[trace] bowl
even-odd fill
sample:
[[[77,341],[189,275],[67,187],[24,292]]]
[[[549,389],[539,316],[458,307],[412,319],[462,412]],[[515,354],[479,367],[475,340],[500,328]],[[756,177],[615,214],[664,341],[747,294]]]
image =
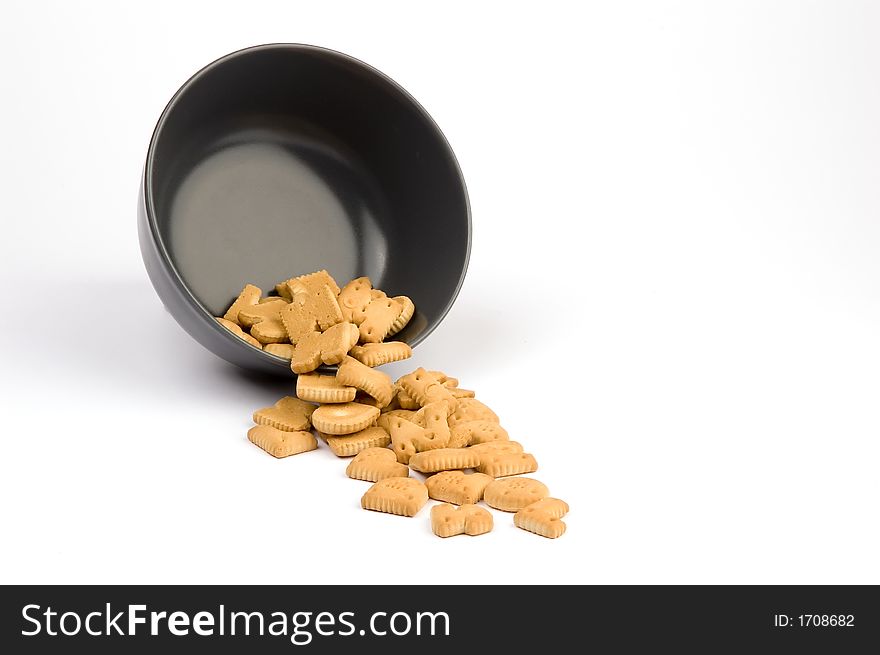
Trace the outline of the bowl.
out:
[[[247,282],[270,292],[278,281],[326,268],[341,285],[364,274],[390,296],[408,295],[417,309],[408,326],[394,337],[415,347],[433,331],[451,308],[465,277],[471,245],[471,216],[465,183],[452,149],[431,117],[402,87],[374,68],[345,54],[312,45],[270,44],[243,49],[220,58],[194,74],[172,97],[159,119],[148,148],[139,199],[138,223],[141,251],[151,282],[171,315],[201,345],[232,364],[256,371],[293,375],[286,360],[249,345],[216,322]]]

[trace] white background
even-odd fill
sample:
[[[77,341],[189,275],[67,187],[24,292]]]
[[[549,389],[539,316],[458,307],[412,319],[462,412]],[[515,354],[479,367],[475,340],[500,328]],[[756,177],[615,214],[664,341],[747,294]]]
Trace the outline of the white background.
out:
[[[124,583],[550,582],[609,583],[880,583],[878,501],[880,335],[880,10],[867,2],[608,3],[154,2],[146,3],[3,2],[0,18],[0,266],[7,307],[0,325],[0,519],[0,581]],[[453,373],[501,416],[503,425],[538,457],[540,479],[572,506],[566,536],[552,542],[513,528],[510,515],[495,512],[496,529],[486,537],[440,540],[430,533],[427,507],[413,520],[360,510],[359,498],[369,484],[351,480],[328,449],[276,462],[245,440],[251,412],[290,391],[290,384],[245,376],[194,343],[164,311],[143,270],[135,232],[136,191],[150,133],[167,100],[192,72],[230,50],[273,41],[308,42],[341,50],[380,68],[413,93],[441,125],[459,158],[472,197],[474,237],[470,270],[460,298],[442,325],[393,376],[420,365]]]

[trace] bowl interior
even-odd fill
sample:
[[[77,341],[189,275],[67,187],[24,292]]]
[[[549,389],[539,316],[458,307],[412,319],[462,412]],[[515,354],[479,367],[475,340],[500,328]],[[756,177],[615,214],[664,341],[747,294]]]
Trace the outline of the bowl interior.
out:
[[[389,295],[408,294],[418,307],[412,322],[396,337],[415,345],[440,322],[458,292],[467,264],[470,240],[470,221],[466,190],[452,152],[436,125],[413,99],[389,79],[364,64],[339,53],[307,46],[282,45],[252,48],[223,58],[199,72],[179,91],[160,120],[148,158],[146,188],[151,197],[158,237],[177,275],[208,315],[221,316],[246,282],[258,285],[268,294],[275,284],[292,276],[325,268],[342,284],[364,274]]]

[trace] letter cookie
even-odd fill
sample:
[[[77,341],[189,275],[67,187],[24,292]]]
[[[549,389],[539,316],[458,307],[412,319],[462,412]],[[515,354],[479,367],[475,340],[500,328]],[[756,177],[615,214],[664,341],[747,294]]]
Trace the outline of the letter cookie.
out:
[[[317,441],[310,431],[295,431],[291,432],[280,430],[269,425],[258,425],[251,428],[248,432],[248,439],[253,443],[274,457],[281,458],[317,449]]]
[[[521,529],[552,539],[560,537],[566,530],[566,524],[559,520],[568,513],[569,507],[566,502],[555,498],[544,498],[516,512],[514,516],[514,524]]]
[[[424,484],[412,478],[406,477],[393,477],[378,481],[362,496],[361,503],[364,509],[383,512],[410,517],[415,515],[426,503],[428,499],[428,492]]]
[[[260,425],[268,425],[284,431],[295,431],[308,430],[310,426],[310,417],[316,408],[316,406],[293,397],[287,396],[277,401],[274,406],[260,409],[254,412],[253,421]]]
[[[493,519],[490,513],[485,509],[472,504],[467,504],[457,507],[447,504],[443,504],[432,507],[431,512],[431,523],[433,534],[444,538],[464,534],[475,536],[490,532],[493,527]]]
[[[373,482],[388,478],[409,476],[409,470],[406,465],[398,463],[392,451],[383,447],[373,447],[364,449],[355,456],[346,469],[346,474],[349,478]]]

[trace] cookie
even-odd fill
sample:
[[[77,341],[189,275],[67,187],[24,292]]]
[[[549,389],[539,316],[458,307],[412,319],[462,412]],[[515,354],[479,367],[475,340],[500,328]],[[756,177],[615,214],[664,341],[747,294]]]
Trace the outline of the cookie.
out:
[[[549,489],[541,482],[532,478],[518,477],[492,481],[484,490],[483,499],[488,505],[496,509],[509,512],[516,512],[532,504],[549,496]]]
[[[464,534],[475,536],[490,532],[493,527],[493,519],[491,514],[484,508],[471,504],[467,504],[457,507],[447,504],[435,505],[431,510],[431,527],[435,535],[443,538]]]
[[[238,338],[257,348],[261,348],[263,347],[261,343],[249,334],[243,331],[241,327],[237,324],[224,318],[219,317],[215,317],[216,321]]]
[[[397,317],[392,324],[391,328],[386,336],[393,336],[402,330],[409,322],[414,314],[415,306],[411,299],[406,296],[397,296],[392,299],[402,308]]]
[[[281,458],[317,449],[317,441],[310,431],[283,431],[269,425],[258,425],[251,428],[248,432],[248,439],[253,443],[274,457]]]
[[[250,328],[251,335],[262,343],[280,343],[288,340],[288,336],[280,315],[281,309],[288,306],[287,302],[281,299],[274,299],[270,302],[260,303],[252,306],[243,308],[238,315],[239,323],[244,327]]]
[[[384,447],[370,447],[360,451],[349,464],[346,469],[346,474],[349,478],[375,482],[387,478],[399,477],[404,478],[409,476],[409,470],[406,465],[399,463],[392,451]]]
[[[412,456],[419,452],[446,447],[446,443],[438,438],[436,434],[417,424],[395,415],[384,422],[391,436],[392,448],[401,463],[408,464]]]
[[[259,409],[253,413],[253,422],[262,425],[268,425],[284,431],[295,431],[308,430],[310,426],[310,417],[316,406],[294,397],[287,396],[277,401],[274,406]]]
[[[264,351],[273,355],[289,360],[291,359],[293,352],[293,345],[285,343],[269,343],[263,349]]]
[[[467,504],[474,504],[482,500],[484,489],[494,480],[490,476],[480,473],[467,474],[459,470],[452,470],[438,473],[427,478],[424,483],[428,489],[430,498],[441,501],[458,505]]]
[[[463,443],[471,445],[480,444],[493,441],[509,440],[509,436],[506,430],[496,423],[489,421],[470,421],[465,423],[459,423],[451,428],[451,436],[450,441],[457,443]]]
[[[357,392],[356,388],[340,384],[334,375],[324,375],[316,373],[305,373],[297,376],[296,393],[297,397],[306,401],[320,403],[339,403],[350,402],[354,400]]]
[[[321,405],[311,414],[311,422],[316,429],[329,435],[346,435],[358,432],[370,426],[380,413],[377,408],[353,402]]]
[[[320,433],[334,454],[340,457],[351,457],[369,448],[381,448],[392,454],[394,453],[386,448],[390,443],[390,435],[386,430],[380,427],[372,426],[350,435],[336,436]],[[400,472],[395,475],[409,475]],[[396,463],[396,456],[392,457]]]
[[[361,504],[364,509],[411,517],[415,515],[426,503],[428,499],[428,492],[424,484],[412,478],[406,477],[393,477],[378,481],[364,494],[361,500]]]
[[[402,342],[389,342],[387,343],[371,343],[354,346],[351,351],[350,355],[366,366],[373,368],[386,364],[407,359],[412,356],[412,350],[410,346]]]
[[[479,456],[480,462],[475,468],[480,472],[491,476],[495,478],[511,476],[537,471],[538,465],[534,455],[527,453],[491,453],[493,454]]]
[[[444,447],[448,446],[450,440],[451,432],[448,425],[447,418],[449,413],[447,401],[438,401],[440,402],[429,403],[415,413],[411,420],[426,429],[425,436],[430,441],[444,444],[437,447]]]
[[[481,461],[481,456],[467,448],[440,448],[417,453],[411,456],[408,464],[413,470],[425,473],[473,468],[479,465]]]
[[[371,300],[372,283],[368,277],[360,277],[352,280],[343,287],[338,295],[337,300],[343,315],[343,320],[359,324],[363,319],[363,313]],[[355,320],[355,312],[358,316]]]
[[[454,398],[459,399],[467,398],[469,399],[475,397],[475,392],[471,390],[455,387],[447,387]]]
[[[317,331],[318,326],[317,321],[314,315],[307,310],[305,303],[305,298],[300,296],[290,302],[280,310],[280,318],[291,344],[295,344],[304,336],[310,333]]]
[[[297,374],[311,372],[322,364],[338,364],[346,355],[353,345],[357,344],[358,332],[357,327],[350,323],[340,323],[333,326],[324,333],[312,332],[301,337],[296,343],[291,361],[291,369]]]
[[[411,422],[414,422],[415,411],[400,409],[396,409],[385,412],[382,412],[376,424],[390,432],[390,422],[392,418],[399,417]]]
[[[363,313],[363,321],[359,323],[360,335],[360,341],[364,343],[376,343],[381,342],[386,338],[401,310],[400,304],[389,298],[385,297],[372,299]]]
[[[523,446],[516,441],[502,440],[486,442],[470,446],[468,449],[476,453],[481,457],[493,454],[501,454],[520,453],[524,452]]]
[[[393,383],[388,375],[364,364],[350,356],[345,356],[338,368],[336,375],[337,381],[341,384],[354,387],[363,391],[375,398],[379,407],[384,407],[390,403],[393,395]]]
[[[568,513],[569,507],[567,503],[559,499],[548,497],[533,503],[518,511],[514,516],[514,524],[521,529],[552,539],[561,536],[566,530],[566,525],[560,519]]]
[[[400,378],[397,383],[404,392],[418,403],[420,407],[433,402],[446,401],[451,412],[457,409],[458,400],[454,398],[448,389],[441,384],[438,377],[422,368],[418,368],[417,370]]]
[[[318,287],[310,286],[304,284],[297,279],[288,284],[292,294],[291,304],[298,303],[308,315],[313,316],[317,322],[320,331],[325,331],[334,325],[343,322],[343,315],[337,301],[336,296],[329,285],[325,284]]]
[[[290,283],[297,282],[309,289],[316,291],[323,285],[328,285],[335,296],[339,294],[340,290],[335,280],[327,271],[323,269],[312,273],[295,277],[278,284],[275,288],[279,295],[289,300],[293,297],[290,287]]]
[[[240,310],[258,304],[262,293],[261,289],[251,284],[246,284],[236,299],[229,308],[222,318],[240,326],[238,318]]]
[[[496,423],[500,422],[498,416],[487,406],[480,401],[473,398],[462,398],[457,400],[457,404],[453,413],[450,417],[449,422],[450,427],[455,427],[455,424],[473,421],[490,421]]]
[[[397,393],[395,397],[400,407],[407,410],[416,410],[420,409],[421,405],[405,392],[399,385],[395,385],[397,389]]]

